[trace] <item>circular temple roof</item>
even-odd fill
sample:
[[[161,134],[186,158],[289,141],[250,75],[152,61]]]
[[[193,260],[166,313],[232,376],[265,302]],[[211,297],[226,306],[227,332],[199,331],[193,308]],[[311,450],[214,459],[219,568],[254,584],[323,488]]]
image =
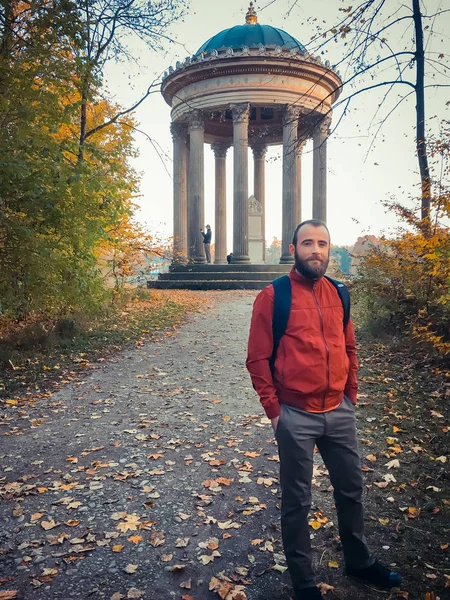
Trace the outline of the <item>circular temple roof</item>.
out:
[[[252,24],[238,25],[224,30],[218,33],[203,44],[198,50],[196,54],[213,50],[218,50],[224,47],[236,49],[245,47],[252,48],[260,46],[278,46],[287,50],[298,49],[302,54],[306,54],[306,49],[301,43],[288,33],[278,28],[268,25],[261,25],[257,23]]]

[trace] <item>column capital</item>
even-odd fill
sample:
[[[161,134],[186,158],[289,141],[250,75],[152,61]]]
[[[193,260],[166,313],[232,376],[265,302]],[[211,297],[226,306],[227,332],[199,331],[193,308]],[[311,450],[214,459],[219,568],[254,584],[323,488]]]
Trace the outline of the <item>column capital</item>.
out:
[[[307,142],[306,138],[302,140],[300,140],[297,142],[296,153],[297,155],[301,155]]]
[[[231,104],[230,107],[232,111],[233,123],[248,123],[250,114],[250,103],[240,103],[238,104]]]
[[[252,144],[252,148],[254,160],[263,159],[264,159],[267,152],[267,146],[263,144],[261,144],[255,145],[257,144],[253,145]]]
[[[302,107],[294,105],[286,105],[282,112],[282,122],[283,126],[296,122],[298,122],[299,117],[302,113]]]
[[[328,114],[318,123],[317,128],[319,132],[327,137],[330,135],[331,117],[332,116]]]
[[[188,118],[189,127],[189,131],[191,131],[195,129],[204,129],[204,116],[202,111],[198,110],[194,110],[189,113]]]
[[[216,159],[220,158],[224,159],[230,146],[230,144],[217,142],[210,145],[214,153],[214,155]]]
[[[187,126],[185,123],[177,122],[172,122],[170,126],[170,130],[172,135],[173,140],[181,140],[186,141],[187,139]]]

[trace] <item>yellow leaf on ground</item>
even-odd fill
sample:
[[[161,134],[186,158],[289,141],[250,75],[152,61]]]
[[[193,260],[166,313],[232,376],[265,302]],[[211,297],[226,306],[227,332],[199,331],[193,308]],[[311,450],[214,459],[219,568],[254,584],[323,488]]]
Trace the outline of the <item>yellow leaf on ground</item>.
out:
[[[136,535],[132,536],[131,535],[128,539],[128,541],[133,542],[131,543],[138,544],[143,539],[142,536]]]
[[[119,544],[112,546],[112,551],[118,553],[122,551],[124,547],[123,545]]]
[[[339,563],[338,563],[335,561],[329,561],[328,563],[328,567],[336,569],[339,568]]]

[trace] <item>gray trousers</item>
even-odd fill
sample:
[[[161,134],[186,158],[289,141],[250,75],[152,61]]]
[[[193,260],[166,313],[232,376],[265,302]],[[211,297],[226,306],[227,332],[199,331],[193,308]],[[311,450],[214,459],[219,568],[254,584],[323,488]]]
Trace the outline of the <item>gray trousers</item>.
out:
[[[206,258],[207,263],[211,263],[211,255],[210,244],[208,243],[204,243],[205,252]]]
[[[311,501],[311,484],[313,469],[313,452],[316,444],[328,470],[334,490],[334,498],[337,511],[339,533],[343,548],[345,562],[348,567],[365,568],[374,562],[368,549],[364,532],[364,523],[362,499],[363,493],[363,483],[361,467],[357,446],[355,418],[355,408],[349,399],[345,397],[339,408],[325,413],[311,413],[281,404],[281,413],[276,432],[280,461],[280,477],[282,493],[281,512],[281,523],[283,544],[289,571],[295,591],[316,584],[312,563],[312,555],[310,537],[311,529],[308,524],[308,517]]]

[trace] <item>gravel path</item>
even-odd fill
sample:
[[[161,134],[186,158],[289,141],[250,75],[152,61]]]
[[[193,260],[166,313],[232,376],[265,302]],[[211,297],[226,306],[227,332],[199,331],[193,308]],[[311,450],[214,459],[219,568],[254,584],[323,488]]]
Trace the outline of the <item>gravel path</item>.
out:
[[[281,547],[279,525],[279,492],[277,452],[269,422],[264,416],[244,365],[248,330],[254,291],[223,295],[223,300],[206,313],[189,317],[178,333],[123,351],[76,383],[72,383],[31,407],[10,406],[1,441],[1,472],[0,591],[17,590],[19,599],[105,598],[115,600],[124,598],[204,600],[218,598],[241,600],[288,600],[291,589]],[[380,593],[365,588],[357,590],[344,579],[331,491],[324,469],[318,461],[314,476],[314,514],[319,530],[311,529],[319,578],[336,587],[327,598],[379,599]]]

